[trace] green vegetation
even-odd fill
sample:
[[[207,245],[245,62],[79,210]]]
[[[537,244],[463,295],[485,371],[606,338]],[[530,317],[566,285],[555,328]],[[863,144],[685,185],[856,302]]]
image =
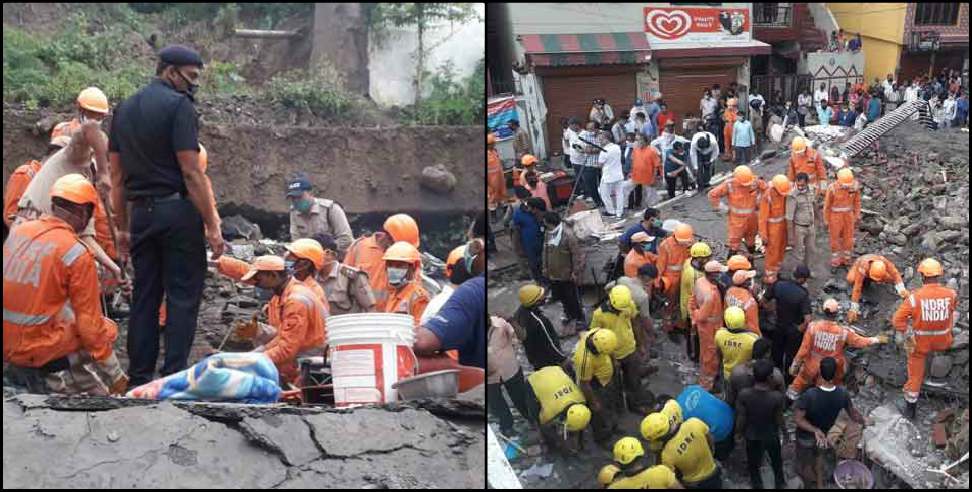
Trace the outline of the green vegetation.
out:
[[[325,118],[339,116],[350,110],[355,99],[344,88],[344,82],[337,70],[332,67],[324,67],[317,71],[295,70],[274,76],[267,84],[265,93],[273,103],[278,103],[285,107],[308,110],[317,116]]]
[[[485,59],[481,59],[473,73],[460,82],[451,63],[443,64],[437,73],[427,75],[431,91],[430,95],[422,100],[422,105],[406,108],[401,116],[404,123],[424,125],[472,125],[481,124],[485,116],[484,110],[485,104],[484,96],[485,86]]]

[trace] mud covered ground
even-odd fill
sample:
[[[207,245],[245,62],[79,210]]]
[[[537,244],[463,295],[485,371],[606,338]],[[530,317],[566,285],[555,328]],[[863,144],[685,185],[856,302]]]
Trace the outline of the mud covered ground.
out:
[[[953,462],[929,440],[937,412],[951,407],[958,412],[968,407],[968,209],[968,134],[956,129],[928,132],[908,122],[882,138],[880,152],[867,151],[851,163],[865,187],[864,208],[872,210],[856,233],[855,254],[882,253],[898,265],[910,290],[921,286],[913,267],[923,255],[933,254],[941,259],[960,296],[957,341],[947,354],[948,364],[935,382],[944,389],[925,388],[919,404],[919,417],[906,438],[911,455],[930,467]],[[598,448],[588,437],[583,455],[568,459],[540,454],[539,437],[524,420],[517,418],[517,438],[527,454],[510,461],[526,488],[594,488],[597,470],[612,460],[610,451]],[[846,383],[854,403],[866,415],[880,405],[892,404],[900,398],[900,389],[906,377],[905,355],[891,346],[848,351],[849,367]],[[685,357],[684,343],[676,344],[660,333],[651,349],[651,363],[660,370],[643,381],[654,395],[676,395],[687,385],[697,382],[698,366]],[[488,294],[491,314],[510,317],[517,307],[516,291],[528,278],[528,273],[515,266],[516,260],[506,232],[497,232],[499,252],[490,258],[491,280]],[[697,233],[711,245],[716,259],[725,259],[726,218],[711,210],[706,197],[692,196],[661,206],[663,217],[690,221]],[[837,297],[846,311],[849,301],[844,268],[832,273],[829,267],[829,241],[826,229],[819,229],[816,256],[810,259],[814,277],[808,283],[815,316],[826,297]],[[889,286],[866,289],[862,304],[863,320],[856,326],[870,336],[884,330],[900,300]],[[750,488],[743,445],[738,444],[731,458],[721,463],[725,488]],[[786,412],[787,434],[783,447],[784,471],[791,486],[796,485],[793,438],[795,430],[791,411]],[[616,253],[616,239],[586,246],[594,261],[591,265],[603,283],[602,259],[611,259]],[[784,149],[778,154],[753,168],[765,180],[784,172],[789,153]],[[911,224],[893,222],[904,216],[921,223],[901,245],[888,242],[884,224],[901,229]],[[867,460],[878,487],[907,488],[906,484],[880,465]],[[957,229],[963,234],[935,246],[936,251],[927,251],[921,244],[928,231],[935,233]],[[950,182],[902,180],[904,173],[921,174],[926,168],[938,172],[940,167],[946,167]],[[637,436],[641,415],[627,413],[611,443],[624,435]],[[584,306],[588,319],[602,294],[594,284],[584,288]],[[916,201],[917,211],[905,210],[901,203],[910,194],[913,202],[917,193],[929,201],[936,198],[941,209]],[[558,302],[548,302],[542,309],[559,329],[563,311]],[[565,335],[560,342],[565,352],[573,352],[578,337]],[[796,262],[788,252],[781,271],[791,272]],[[639,220],[637,210],[627,215],[623,228]],[[761,324],[772,323],[773,312],[760,312]],[[531,369],[521,349],[518,355],[526,373]],[[943,225],[937,216],[959,216]],[[546,464],[554,464],[548,475],[541,472]],[[940,480],[933,479],[923,486],[939,486]],[[756,259],[755,267],[762,271],[763,259]],[[837,488],[829,477],[826,488]],[[777,150],[772,145],[762,150]],[[832,468],[823,474],[830,477]]]

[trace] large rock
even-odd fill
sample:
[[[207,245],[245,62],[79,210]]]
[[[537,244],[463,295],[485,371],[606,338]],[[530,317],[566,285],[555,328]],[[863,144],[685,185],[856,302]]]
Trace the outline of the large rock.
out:
[[[428,166],[423,169],[420,182],[423,186],[440,193],[450,193],[456,185],[457,179],[444,165],[440,164],[433,166]]]
[[[968,218],[958,217],[945,216],[943,217],[938,217],[936,220],[940,226],[946,229],[960,229],[968,227]]]
[[[951,369],[953,361],[952,357],[945,355],[937,355],[932,358],[929,372],[931,377],[936,378],[942,378],[946,377]]]
[[[229,240],[237,239],[256,240],[262,239],[262,234],[259,225],[254,223],[239,215],[234,215],[221,220],[221,230],[223,237]]]

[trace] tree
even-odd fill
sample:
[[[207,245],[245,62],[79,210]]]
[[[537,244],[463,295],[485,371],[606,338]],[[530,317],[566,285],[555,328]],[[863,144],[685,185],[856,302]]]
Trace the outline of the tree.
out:
[[[463,23],[480,19],[474,8],[475,4],[467,3],[380,3],[372,4],[369,12],[372,29],[380,33],[381,28],[391,26],[398,27],[415,26],[417,33],[418,46],[415,52],[416,67],[413,82],[415,93],[415,105],[419,106],[421,102],[424,78],[426,77],[425,62],[428,55],[448,38],[426,48],[425,39],[427,31],[440,25],[444,22],[455,23]]]

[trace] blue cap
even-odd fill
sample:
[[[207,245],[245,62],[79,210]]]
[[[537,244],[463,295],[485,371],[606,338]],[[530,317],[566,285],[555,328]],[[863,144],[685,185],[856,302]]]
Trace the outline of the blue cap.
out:
[[[312,186],[309,180],[305,177],[301,176],[293,179],[288,183],[287,192],[287,196],[290,197],[300,196],[304,191],[308,191],[312,189]]]
[[[178,45],[171,45],[162,49],[159,53],[159,57],[160,61],[173,65],[181,66],[184,65],[194,65],[199,67],[203,67],[203,62],[198,52],[189,47]]]

